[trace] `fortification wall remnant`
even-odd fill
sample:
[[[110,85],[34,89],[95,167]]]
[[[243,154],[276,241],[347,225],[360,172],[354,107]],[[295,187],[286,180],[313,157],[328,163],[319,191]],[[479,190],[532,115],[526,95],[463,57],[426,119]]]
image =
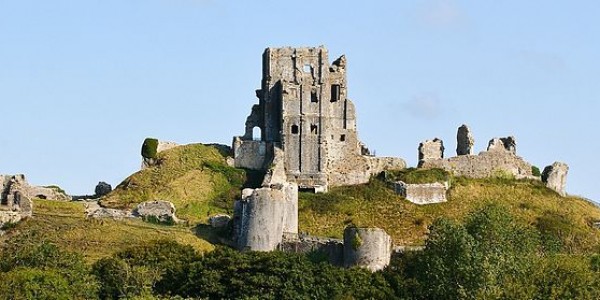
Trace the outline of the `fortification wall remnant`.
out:
[[[458,156],[465,155],[472,155],[475,153],[473,148],[475,141],[470,129],[467,125],[463,124],[458,128],[457,137],[457,147],[456,151]]]
[[[463,176],[473,178],[483,178],[501,175],[511,175],[517,178],[534,178],[532,171],[532,165],[516,155],[516,139],[511,136],[503,138],[495,138],[490,141],[488,147],[488,151],[484,151],[477,155],[464,154],[449,158],[424,160],[418,164],[420,168],[440,168],[452,173],[456,176]],[[460,143],[456,152],[465,153],[472,151],[472,144],[473,138],[470,134],[470,130],[467,125],[463,125],[458,128],[457,139]]]
[[[554,162],[552,165],[545,167],[542,173],[542,180],[546,185],[549,188],[557,192],[562,196],[566,196],[566,184],[569,168],[567,164],[560,162]]]
[[[515,137],[511,136],[507,137],[499,138],[493,138],[493,139],[489,141],[487,151],[505,151],[514,154],[516,154],[516,141]]]
[[[240,250],[261,251],[275,251],[282,241],[284,233],[297,234],[298,226],[298,217],[297,219],[298,203],[297,185],[292,183],[288,183],[255,189],[245,189],[242,194],[242,200],[236,202],[234,209],[234,220],[235,240]]]
[[[419,153],[418,157],[419,161],[419,165],[423,164],[426,160],[433,160],[440,159],[444,158],[444,150],[445,150],[442,139],[435,138],[432,140],[427,140],[419,144],[419,148],[418,149]]]
[[[348,267],[357,266],[368,269],[373,272],[380,270],[389,265],[392,252],[392,243],[391,238],[383,229],[375,228],[367,228],[347,227],[344,232],[344,266]]]

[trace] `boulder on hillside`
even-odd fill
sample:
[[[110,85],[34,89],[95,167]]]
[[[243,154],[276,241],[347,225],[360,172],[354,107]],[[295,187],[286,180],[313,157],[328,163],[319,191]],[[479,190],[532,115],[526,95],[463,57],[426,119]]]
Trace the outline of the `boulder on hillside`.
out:
[[[100,181],[95,188],[95,197],[98,198],[108,194],[112,191],[112,186],[106,182]]]

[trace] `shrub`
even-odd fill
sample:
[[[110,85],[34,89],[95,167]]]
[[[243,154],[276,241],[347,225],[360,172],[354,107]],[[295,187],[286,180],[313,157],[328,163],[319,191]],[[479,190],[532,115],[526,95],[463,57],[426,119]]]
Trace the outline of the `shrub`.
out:
[[[541,177],[541,173],[540,169],[536,166],[532,166],[531,172],[532,170],[532,175],[537,177]]]
[[[158,140],[154,138],[146,138],[143,143],[141,151],[141,155],[145,158],[150,159],[156,159],[157,157]]]
[[[420,184],[440,182],[444,182],[450,180],[450,174],[446,171],[442,169],[435,168],[431,169],[425,169],[407,168],[407,169],[396,171],[388,171],[385,176],[387,180],[388,179],[395,181],[399,180],[409,184]]]

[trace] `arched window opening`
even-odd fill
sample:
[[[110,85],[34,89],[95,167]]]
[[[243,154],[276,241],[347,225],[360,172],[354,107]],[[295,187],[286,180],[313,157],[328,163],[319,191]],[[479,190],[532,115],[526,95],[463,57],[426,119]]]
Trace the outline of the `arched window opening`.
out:
[[[255,140],[261,140],[262,138],[262,131],[260,127],[256,126],[254,127],[253,128],[252,135],[252,139]]]

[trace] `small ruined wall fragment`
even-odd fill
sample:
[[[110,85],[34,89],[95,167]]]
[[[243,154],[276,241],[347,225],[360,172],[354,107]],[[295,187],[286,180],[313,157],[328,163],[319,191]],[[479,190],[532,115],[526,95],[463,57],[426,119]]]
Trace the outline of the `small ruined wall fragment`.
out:
[[[420,144],[418,149],[419,153],[418,157],[419,159],[419,165],[423,164],[426,161],[431,160],[442,159],[444,156],[444,151],[445,149],[443,145],[443,140],[436,138],[432,140],[427,140],[421,143]]]
[[[15,192],[19,192],[24,197],[31,199],[36,198],[51,200],[71,201],[71,197],[62,191],[57,187],[43,187],[30,185],[23,174],[19,174],[15,175],[0,175],[0,190],[3,203],[14,203]]]
[[[470,129],[468,126],[464,124],[458,128],[457,137],[457,155],[461,156],[462,155],[473,155],[474,153],[473,148],[475,141]]]
[[[325,255],[331,264],[339,266],[343,266],[343,250],[344,252],[343,240],[303,235],[285,235],[282,244],[277,249],[281,251],[295,253],[302,253],[306,254],[311,253],[319,253]]]
[[[564,163],[560,162],[555,162],[551,165],[546,167],[545,168],[542,173],[542,180],[546,185],[549,188],[557,192],[562,196],[566,196],[566,182],[569,169],[568,165]]]
[[[268,167],[267,163],[271,160],[268,155],[267,146],[266,142],[250,140],[243,140],[236,136],[233,141],[234,165],[237,168],[244,168],[254,170],[264,170]]]
[[[0,175],[0,227],[7,223],[16,223],[26,217],[31,217],[33,210],[33,203],[29,197],[24,193],[29,186],[25,180],[24,175]]]
[[[408,184],[404,182],[400,181],[394,184],[395,189],[396,193],[400,195],[408,200],[413,203],[421,205],[445,202],[447,201],[446,194],[448,187],[448,183],[439,183],[413,184]]]
[[[505,151],[516,155],[516,139],[512,136],[508,136],[510,137],[499,138],[495,138],[489,141],[487,151],[493,151],[497,152],[500,151]]]
[[[382,229],[376,228],[365,228],[347,227],[344,232],[344,266],[349,267],[356,266],[368,269],[373,272],[381,270],[390,264],[392,245],[391,237]]]

